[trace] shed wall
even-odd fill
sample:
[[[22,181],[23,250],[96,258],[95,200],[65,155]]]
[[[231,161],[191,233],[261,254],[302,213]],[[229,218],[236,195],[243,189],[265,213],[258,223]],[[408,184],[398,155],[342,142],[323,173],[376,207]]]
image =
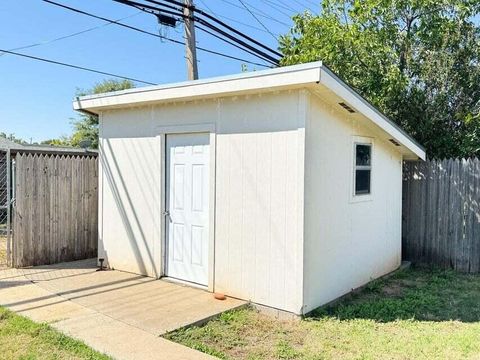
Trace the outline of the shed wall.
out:
[[[308,312],[398,267],[401,261],[401,215],[402,157],[392,144],[380,140],[375,129],[366,127],[355,114],[351,115],[340,107],[336,108],[327,105],[317,97],[311,96],[306,130],[305,151],[305,246],[304,313]],[[372,193],[370,200],[360,201],[353,197],[353,187],[354,141],[356,136],[373,138]]]
[[[296,91],[260,95],[224,98],[223,99],[116,110],[102,113],[100,126],[101,166],[100,236],[99,255],[107,258],[110,266],[118,269],[151,276],[160,276],[162,267],[161,205],[164,200],[161,182],[161,148],[159,127],[192,124],[214,124],[216,129],[216,165],[214,289],[229,295],[285,310],[300,313],[302,304],[302,243],[301,239],[303,200],[299,194],[303,189],[303,158],[304,110],[303,93]]]

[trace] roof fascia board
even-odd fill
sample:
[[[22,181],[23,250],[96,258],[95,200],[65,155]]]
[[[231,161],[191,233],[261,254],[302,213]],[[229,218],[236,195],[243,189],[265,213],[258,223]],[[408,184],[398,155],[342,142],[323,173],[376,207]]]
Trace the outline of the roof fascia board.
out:
[[[87,111],[96,113],[110,109],[166,102],[185,101],[202,98],[213,98],[221,96],[231,96],[262,91],[267,91],[306,87],[312,86],[319,83],[331,90],[338,96],[348,102],[357,110],[386,132],[415,155],[424,160],[426,156],[424,148],[353,89],[320,62],[315,62],[306,64],[297,65],[250,73],[200,80],[190,81],[173,84],[146,87],[137,89],[130,89],[111,93],[91,95],[78,98],[73,102],[74,109],[80,111]]]
[[[148,87],[140,89],[132,89],[125,91],[81,97],[73,101],[74,110],[81,110],[100,111],[105,109],[119,107],[123,105],[136,105],[167,101],[179,101],[202,97],[204,98],[233,95],[264,90],[275,90],[292,87],[300,87],[318,83],[320,76],[321,62],[314,63],[263,71],[256,73],[243,74],[229,77],[222,77],[201,81],[185,82],[163,86]]]
[[[331,71],[323,65],[320,79],[320,83],[332,91],[341,98],[348,102],[348,103],[382,129],[392,136],[397,141],[411,151],[422,160],[425,160],[426,156],[425,150],[414,140],[400,128],[349,86]]]

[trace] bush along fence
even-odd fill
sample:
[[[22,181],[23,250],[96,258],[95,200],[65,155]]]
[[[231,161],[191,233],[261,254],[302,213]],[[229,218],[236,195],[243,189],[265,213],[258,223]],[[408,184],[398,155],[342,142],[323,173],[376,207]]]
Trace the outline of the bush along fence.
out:
[[[404,165],[403,190],[403,217],[402,221],[403,247],[403,258],[414,262],[431,264],[445,268],[451,268],[463,272],[476,273],[480,272],[480,159],[456,159],[407,162]]]
[[[13,212],[13,266],[18,267],[49,264],[95,257],[97,253],[98,196],[97,192],[98,182],[98,165],[96,156],[88,156],[28,154],[17,154],[15,161],[15,202]]]

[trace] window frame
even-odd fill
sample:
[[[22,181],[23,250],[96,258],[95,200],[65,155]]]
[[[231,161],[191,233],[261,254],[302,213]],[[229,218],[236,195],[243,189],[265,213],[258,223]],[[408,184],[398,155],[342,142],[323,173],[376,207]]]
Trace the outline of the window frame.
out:
[[[352,177],[351,186],[351,202],[355,202],[370,201],[373,199],[373,186],[374,180],[373,176],[374,160],[374,145],[373,138],[365,137],[354,136],[353,140],[352,153],[352,167],[350,172]],[[370,170],[370,184],[368,193],[356,193],[356,170]],[[356,161],[357,149],[357,145],[364,145],[370,147],[370,165],[357,165]]]

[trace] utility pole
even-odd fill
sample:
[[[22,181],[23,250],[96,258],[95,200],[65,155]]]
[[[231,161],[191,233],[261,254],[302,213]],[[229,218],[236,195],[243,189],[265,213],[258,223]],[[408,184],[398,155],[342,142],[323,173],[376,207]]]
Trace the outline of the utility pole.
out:
[[[198,79],[197,55],[196,54],[196,45],[195,32],[192,6],[193,8],[193,0],[184,0],[184,4],[185,4],[183,12],[184,12],[185,35],[186,43],[186,56],[187,64],[188,80],[194,80]]]

